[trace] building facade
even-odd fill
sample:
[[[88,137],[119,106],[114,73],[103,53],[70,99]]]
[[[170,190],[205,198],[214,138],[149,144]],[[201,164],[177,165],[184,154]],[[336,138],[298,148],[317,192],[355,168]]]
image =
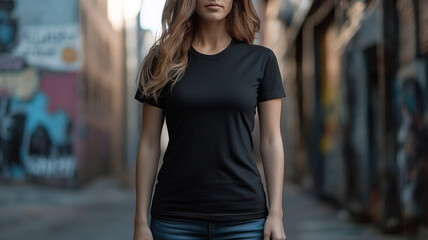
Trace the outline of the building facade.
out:
[[[428,142],[427,73],[426,1],[338,0],[288,1],[270,0],[267,5],[275,6],[270,18],[277,19],[275,24],[265,28],[279,28],[284,36],[266,35],[268,46],[284,50],[276,51],[281,59],[287,94],[285,131],[286,141],[286,171],[288,177],[312,190],[320,197],[331,200],[360,219],[377,223],[386,231],[404,230],[408,231],[426,228],[428,200],[426,196],[428,153],[424,145]]]
[[[88,150],[85,153],[84,159],[87,159],[86,176],[93,176],[106,173],[110,173],[117,178],[125,180],[127,175],[126,160],[126,97],[127,99],[125,76],[126,67],[125,56],[125,44],[123,18],[121,17],[122,5],[112,4],[120,1],[98,0],[80,0],[80,7],[81,22],[84,51],[84,63],[82,71],[82,95],[80,99],[82,107],[81,111],[84,118],[86,135],[83,141]]]
[[[95,176],[105,173],[110,173],[121,179],[125,174],[124,142],[125,111],[123,31],[121,27],[115,28],[108,14],[108,0],[92,0],[88,1],[70,0],[59,1],[51,0],[26,1],[22,0],[6,0],[0,2],[0,102],[0,178],[7,181],[32,181],[50,185],[75,187],[80,186]]]

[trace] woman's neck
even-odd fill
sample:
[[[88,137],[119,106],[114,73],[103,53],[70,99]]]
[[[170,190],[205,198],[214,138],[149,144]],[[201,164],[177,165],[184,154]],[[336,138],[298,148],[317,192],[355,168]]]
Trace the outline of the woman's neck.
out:
[[[200,52],[208,54],[214,54],[222,50],[229,45],[230,41],[231,41],[231,37],[227,31],[224,18],[222,21],[203,21],[199,19],[198,25],[196,29],[196,33],[192,43],[193,47]]]

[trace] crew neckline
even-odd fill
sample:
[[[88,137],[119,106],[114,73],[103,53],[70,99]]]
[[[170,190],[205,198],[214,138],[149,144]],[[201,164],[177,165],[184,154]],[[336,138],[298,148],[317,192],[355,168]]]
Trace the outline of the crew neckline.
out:
[[[190,50],[189,48],[190,53],[197,57],[204,59],[211,60],[217,59],[227,54],[231,49],[234,44],[235,44],[236,40],[232,37],[232,38],[228,46],[221,51],[215,54],[205,54],[198,51],[191,45]]]

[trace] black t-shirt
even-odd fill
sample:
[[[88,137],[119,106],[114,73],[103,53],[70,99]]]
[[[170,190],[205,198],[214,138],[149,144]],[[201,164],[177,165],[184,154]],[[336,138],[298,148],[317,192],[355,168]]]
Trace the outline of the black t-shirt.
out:
[[[212,55],[201,54],[192,47],[189,51],[189,64],[182,79],[171,89],[167,87],[163,89],[157,105],[152,98],[145,98],[138,89],[134,99],[162,108],[165,115],[169,138],[162,165],[158,175],[150,213],[153,217],[176,219],[184,219],[230,221],[248,220],[267,216],[268,212],[266,198],[254,155],[252,134],[257,104],[259,102],[286,96],[283,86],[277,61],[273,51],[260,45],[250,44],[232,39],[231,43],[222,52]]]

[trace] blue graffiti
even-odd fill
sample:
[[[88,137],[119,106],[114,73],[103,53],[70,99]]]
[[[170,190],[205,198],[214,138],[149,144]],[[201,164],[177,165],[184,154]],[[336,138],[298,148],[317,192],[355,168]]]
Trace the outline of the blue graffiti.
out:
[[[0,6],[0,52],[6,52],[10,51],[13,46],[15,42],[17,29],[17,24],[16,20],[12,18],[12,14],[11,13],[14,7],[14,1],[3,1]]]
[[[27,111],[27,115],[24,127],[24,135],[27,140],[36,133],[41,126],[45,130],[50,141],[56,145],[66,145],[70,142],[69,129],[69,118],[65,110],[59,110],[52,114],[48,112],[49,100],[47,96],[42,92],[38,92],[30,102],[26,102],[18,99],[13,99],[11,104],[13,108],[17,109],[22,108],[25,104]],[[30,153],[28,147],[24,146],[21,150],[21,159],[27,159]]]

